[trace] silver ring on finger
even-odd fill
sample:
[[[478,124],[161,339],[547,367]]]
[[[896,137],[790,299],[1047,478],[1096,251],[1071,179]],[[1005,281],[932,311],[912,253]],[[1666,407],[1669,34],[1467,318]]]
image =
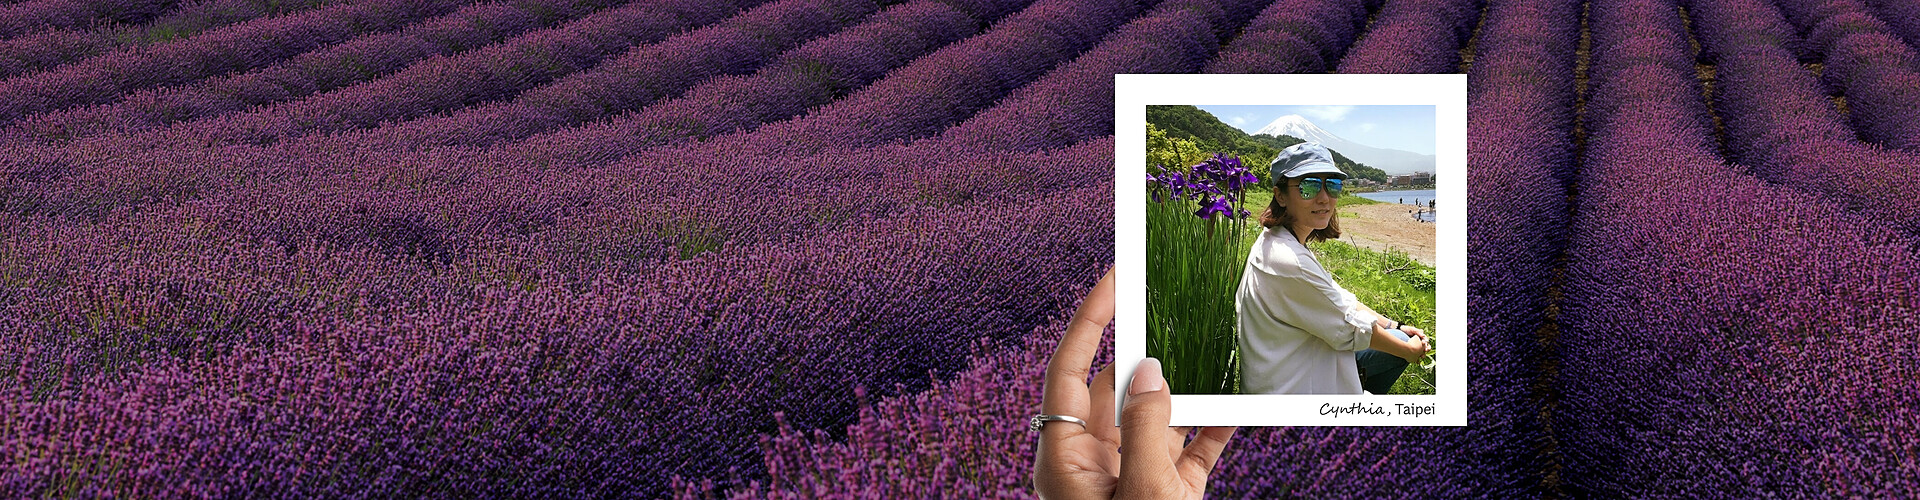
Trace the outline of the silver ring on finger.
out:
[[[1087,422],[1081,419],[1075,417],[1064,415],[1036,414],[1031,417],[1029,423],[1029,429],[1035,432],[1041,431],[1048,422],[1067,422],[1080,425],[1083,429],[1087,428]]]

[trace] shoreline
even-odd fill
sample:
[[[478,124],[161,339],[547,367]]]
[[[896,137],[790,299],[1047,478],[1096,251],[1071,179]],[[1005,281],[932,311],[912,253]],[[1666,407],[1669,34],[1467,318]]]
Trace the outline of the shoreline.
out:
[[[1436,266],[1436,232],[1435,223],[1415,220],[1408,212],[1415,205],[1391,203],[1340,206],[1342,235],[1339,240],[1366,249],[1379,251],[1398,250],[1404,252],[1417,261],[1429,266]]]

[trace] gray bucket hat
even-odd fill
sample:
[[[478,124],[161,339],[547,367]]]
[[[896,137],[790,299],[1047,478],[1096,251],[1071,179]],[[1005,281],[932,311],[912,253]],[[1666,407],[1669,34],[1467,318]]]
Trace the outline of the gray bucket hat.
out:
[[[1339,170],[1335,164],[1331,152],[1320,143],[1309,141],[1293,145],[1281,151],[1271,165],[1271,176],[1276,179],[1283,177],[1299,177],[1311,174],[1330,173],[1342,179],[1348,178],[1347,174]]]

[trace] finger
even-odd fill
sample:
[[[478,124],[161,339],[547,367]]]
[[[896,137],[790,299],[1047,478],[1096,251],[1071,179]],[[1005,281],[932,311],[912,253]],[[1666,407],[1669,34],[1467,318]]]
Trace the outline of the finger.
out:
[[[1191,485],[1204,485],[1216,465],[1221,454],[1232,437],[1237,432],[1237,427],[1208,427],[1202,429],[1185,449],[1176,463],[1179,475]]]
[[[1048,366],[1042,408],[1044,413],[1078,416],[1089,415],[1086,379],[1100,342],[1102,333],[1114,314],[1114,271],[1110,269],[1083,300]]]
[[[1168,432],[1169,438],[1167,442],[1168,450],[1168,455],[1170,460],[1177,460],[1180,456],[1187,439],[1191,433],[1192,427],[1169,427]]]
[[[1115,370],[1113,365],[1108,365],[1095,376],[1091,391],[1092,406],[1087,431],[1102,444],[1103,452],[1096,456],[1101,469],[1118,474],[1120,464],[1119,452],[1122,444],[1119,428],[1115,425],[1115,397],[1114,390]]]
[[[1123,472],[1118,489],[1129,496],[1148,497],[1160,492],[1169,491],[1169,482],[1174,473],[1172,457],[1166,452],[1170,435],[1168,429],[1171,402],[1170,395],[1160,371],[1160,363],[1155,358],[1146,358],[1136,367],[1122,411],[1122,437],[1121,468]]]
[[[1093,382],[1091,398],[1092,402],[1089,432],[1101,441],[1107,444],[1110,452],[1117,453],[1121,443],[1120,429],[1114,424],[1115,408],[1115,370],[1113,365],[1108,365],[1097,374]]]

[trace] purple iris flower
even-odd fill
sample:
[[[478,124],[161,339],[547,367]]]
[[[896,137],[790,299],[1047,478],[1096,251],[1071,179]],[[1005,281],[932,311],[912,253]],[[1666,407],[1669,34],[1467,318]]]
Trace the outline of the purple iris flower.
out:
[[[1214,214],[1219,214],[1230,217],[1234,212],[1225,197],[1215,197],[1212,202],[1195,213],[1196,216],[1205,219],[1211,220]]]

